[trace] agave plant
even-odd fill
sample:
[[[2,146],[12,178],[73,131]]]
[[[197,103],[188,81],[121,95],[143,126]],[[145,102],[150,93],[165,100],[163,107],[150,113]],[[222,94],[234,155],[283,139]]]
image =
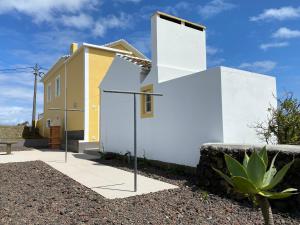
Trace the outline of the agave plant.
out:
[[[219,170],[214,168],[213,169],[231,185],[237,191],[244,194],[249,197],[257,204],[260,206],[264,219],[266,225],[274,225],[274,222],[271,208],[268,199],[280,199],[288,197],[296,193],[297,189],[293,188],[289,188],[284,190],[280,192],[274,192],[269,190],[273,189],[279,182],[281,182],[288,170],[292,166],[293,161],[285,165],[282,169],[277,172],[274,163],[278,153],[274,157],[271,162],[271,163],[268,169],[268,157],[266,147],[259,151],[260,152],[254,151],[249,158],[246,152],[245,153],[244,159],[242,164],[230,156],[225,153],[225,160],[230,176],[226,175]]]

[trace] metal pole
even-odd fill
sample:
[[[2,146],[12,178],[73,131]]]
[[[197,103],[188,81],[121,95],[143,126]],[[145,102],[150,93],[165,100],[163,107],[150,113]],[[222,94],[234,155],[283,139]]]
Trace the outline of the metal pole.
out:
[[[65,163],[67,163],[67,159],[68,147],[68,138],[67,123],[67,110],[65,110]]]
[[[137,138],[136,135],[137,137],[136,118],[136,94],[134,94],[134,192],[137,192]]]
[[[32,128],[31,126],[32,135],[35,131],[35,127],[36,127],[35,123],[36,117],[36,100],[37,84],[37,77],[39,73],[39,68],[37,64],[36,64],[34,68],[34,73],[33,71],[34,77],[34,88],[33,101],[32,118]]]
[[[130,94],[134,95],[134,192],[137,192],[137,136],[137,124],[136,114],[137,116],[136,107],[136,95],[140,95],[145,96],[143,95],[159,96],[163,96],[162,94],[158,93],[137,92],[131,91],[110,90],[103,90],[104,93],[111,93],[126,94]]]
[[[65,113],[65,163],[67,163],[67,159],[68,147],[68,138],[67,123],[67,78],[66,63],[65,64],[65,91],[65,111],[64,109]]]

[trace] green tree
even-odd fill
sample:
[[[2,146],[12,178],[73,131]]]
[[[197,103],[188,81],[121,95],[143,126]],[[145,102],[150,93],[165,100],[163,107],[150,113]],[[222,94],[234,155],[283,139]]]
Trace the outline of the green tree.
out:
[[[268,143],[274,142],[274,137],[276,142],[279,144],[283,144],[300,145],[300,102],[297,98],[293,97],[293,94],[289,93],[284,97],[277,100],[277,108],[272,107],[268,109],[270,116],[267,121],[257,123],[255,126],[258,135]]]
[[[260,152],[254,151],[249,158],[245,151],[245,156],[242,164],[230,156],[225,153],[225,160],[230,176],[226,175],[219,170],[214,168],[213,169],[231,185],[237,191],[244,194],[251,199],[254,203],[259,205],[261,209],[264,219],[266,225],[274,225],[274,222],[271,208],[268,199],[280,199],[288,197],[296,193],[297,189],[293,188],[289,188],[279,192],[270,191],[281,181],[292,164],[293,161],[285,165],[278,173],[274,165],[277,153],[270,164],[268,168],[268,157],[266,147],[264,147]]]

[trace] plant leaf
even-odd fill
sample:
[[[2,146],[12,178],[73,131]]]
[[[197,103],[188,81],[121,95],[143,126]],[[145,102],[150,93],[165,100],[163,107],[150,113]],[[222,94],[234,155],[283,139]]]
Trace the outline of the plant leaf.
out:
[[[230,174],[230,175],[235,176],[240,176],[246,178],[248,177],[247,173],[244,167],[236,160],[230,156],[226,154],[225,155],[225,161]]]
[[[270,184],[265,187],[264,186],[264,190],[269,190],[273,188],[279,183],[280,183],[291,166],[293,164],[294,160],[284,166],[274,177],[271,181]]]
[[[258,154],[255,150],[250,157],[247,168],[247,173],[249,178],[253,183],[256,187],[260,188],[262,186],[265,173],[266,169],[265,170],[265,165],[261,157],[260,158]]]
[[[277,170],[274,165],[275,161],[277,157],[278,153],[273,157],[273,158],[270,165],[269,169],[266,173],[264,177],[263,186],[263,188],[261,189],[265,190],[265,187],[269,185],[275,174],[276,174]]]
[[[212,167],[213,170],[215,171],[223,178],[231,185],[234,186],[233,182],[232,182],[231,178],[226,175],[219,170]]]
[[[260,150],[258,154],[260,158],[261,157],[265,165],[265,169],[267,170],[268,164],[268,157],[267,153],[266,146],[264,146],[261,151]]]
[[[283,193],[288,192],[294,192],[299,190],[295,188],[288,188],[282,191]]]
[[[249,161],[249,157],[247,153],[246,152],[245,150],[245,154],[243,162],[243,165],[246,171],[247,167]]]
[[[278,154],[278,152],[273,158],[271,162],[270,168],[274,167],[274,164]]]
[[[238,176],[235,176],[231,178],[231,179],[233,183],[235,188],[240,192],[247,194],[254,194],[258,193],[258,191],[257,189],[251,181],[246,178]]]
[[[268,186],[273,178],[277,171],[275,167],[271,167],[265,174],[264,176],[262,190],[264,190],[264,187]]]
[[[272,199],[281,199],[289,197],[292,195],[297,194],[296,192],[272,192],[264,191],[260,191],[258,194],[265,197]]]

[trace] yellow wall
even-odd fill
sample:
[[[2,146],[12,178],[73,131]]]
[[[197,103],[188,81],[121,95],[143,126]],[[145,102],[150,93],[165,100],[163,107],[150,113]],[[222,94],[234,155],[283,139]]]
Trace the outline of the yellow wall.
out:
[[[84,110],[84,50],[82,47],[71,59],[67,64],[67,108],[70,109],[77,108],[75,109]],[[84,130],[84,113],[77,111],[71,112],[73,111],[68,111],[68,130],[73,131]]]
[[[57,120],[55,119],[60,119],[61,123],[62,124],[63,124],[63,111],[57,111],[49,110],[49,108],[58,108],[63,109],[64,107],[64,91],[62,91],[65,84],[64,78],[65,80],[64,67],[60,66],[49,74],[48,75],[44,81],[44,112],[43,127],[41,132],[45,137],[49,137],[49,128],[46,127],[47,120],[49,119],[52,121]],[[57,97],[55,97],[55,78],[58,76],[56,75],[60,75],[61,83],[61,95]],[[47,100],[47,87],[50,82],[51,84],[51,100],[49,103]],[[62,133],[63,127],[62,125],[61,134]]]
[[[64,129],[64,111],[62,111],[65,107],[65,67],[63,62],[58,68],[52,71],[47,76],[44,82],[44,114],[43,125],[41,134],[46,137],[49,137],[49,131],[50,129],[46,127],[47,120],[50,119],[61,125],[61,137],[63,137]],[[68,108],[73,108],[76,104],[78,109],[83,109],[84,105],[83,102],[83,71],[84,57],[83,50],[79,50],[66,65],[67,77],[67,98]],[[83,121],[83,112],[68,112],[68,130],[84,130]],[[60,74],[61,84],[61,95],[55,98],[55,78]],[[50,82],[51,84],[51,101],[47,103],[47,87]],[[49,110],[49,108],[57,108],[61,109],[60,111],[54,110]]]
[[[84,65],[85,58],[84,53],[84,48],[82,46],[70,57],[66,65],[67,75],[67,109],[76,108],[82,110],[84,109],[84,85],[84,79],[85,66],[88,66],[89,76],[89,136],[87,141],[99,141],[100,134],[99,133],[99,113],[100,107],[99,105],[101,96],[99,96],[99,85],[107,72],[114,58],[115,54],[116,53],[96,48],[88,47],[88,65]],[[63,110],[65,106],[65,67],[63,62],[61,65],[55,66],[53,71],[47,75],[44,81],[44,117],[42,130],[41,134],[46,137],[49,137],[49,128],[46,128],[47,119],[51,119],[53,121],[59,118],[61,126],[61,137],[63,137],[64,127],[64,111],[50,111],[49,108],[59,108]],[[68,130],[73,131],[84,130],[84,112],[68,112]],[[59,97],[55,97],[55,79],[58,74],[60,74],[61,80],[61,94]],[[52,98],[51,102],[47,103],[47,84],[51,81],[51,86]],[[114,48],[130,51],[121,45],[117,45],[112,47]]]
[[[115,53],[97,49],[89,48],[89,122],[90,120],[89,127],[89,141],[99,141],[100,134],[99,133],[99,110],[100,108],[99,103],[100,99],[99,92],[99,85],[102,80],[103,79],[113,60],[115,55]]]

